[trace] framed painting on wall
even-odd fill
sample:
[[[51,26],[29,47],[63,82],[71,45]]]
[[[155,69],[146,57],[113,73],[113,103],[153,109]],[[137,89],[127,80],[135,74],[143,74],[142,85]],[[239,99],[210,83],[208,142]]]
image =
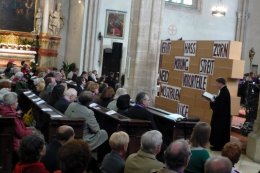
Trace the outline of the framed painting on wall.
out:
[[[37,0],[0,0],[0,30],[7,30],[25,32],[32,32],[34,29],[34,20],[35,10],[37,2]]]
[[[103,35],[107,38],[115,38],[122,39],[124,38],[125,26],[125,22],[126,12],[120,11],[110,10],[106,10],[106,20],[105,31],[105,35]]]

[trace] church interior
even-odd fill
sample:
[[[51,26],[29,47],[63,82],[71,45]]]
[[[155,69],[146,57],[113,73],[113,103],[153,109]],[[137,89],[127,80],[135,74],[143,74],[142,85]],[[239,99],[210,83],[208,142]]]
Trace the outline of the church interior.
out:
[[[254,35],[260,32],[259,10],[260,0],[90,0],[0,0],[0,173],[25,173],[18,170],[30,162],[23,161],[26,149],[22,147],[31,141],[43,141],[46,146],[42,148],[47,154],[40,153],[37,162],[45,172],[66,172],[67,167],[63,165],[69,156],[64,156],[72,150],[66,151],[66,147],[73,144],[71,137],[83,140],[89,153],[85,160],[91,158],[84,168],[84,172],[110,173],[105,170],[113,151],[120,155],[123,165],[123,171],[116,170],[119,163],[109,168],[115,173],[139,172],[131,166],[133,153],[143,153],[145,137],[159,133],[162,139],[159,150],[153,157],[167,168],[177,172],[192,173],[195,151],[205,149],[209,155],[200,167],[202,172],[209,173],[207,163],[210,158],[228,157],[232,163],[232,172],[256,173],[260,171],[260,108],[259,104],[260,78],[259,59],[260,47],[260,38]],[[166,155],[168,148],[174,145],[180,138],[188,142],[191,155],[186,164],[177,170],[169,166]],[[196,140],[206,140],[206,144],[193,145],[196,130],[202,121],[210,130],[208,135],[201,132],[201,138]],[[238,160],[235,162],[223,153],[229,143],[239,145]],[[127,145],[115,150],[119,140],[127,140]],[[49,154],[54,140],[60,149]],[[57,167],[53,168],[47,167],[55,163]],[[149,171],[159,168],[154,165]],[[27,138],[34,135],[38,137]]]

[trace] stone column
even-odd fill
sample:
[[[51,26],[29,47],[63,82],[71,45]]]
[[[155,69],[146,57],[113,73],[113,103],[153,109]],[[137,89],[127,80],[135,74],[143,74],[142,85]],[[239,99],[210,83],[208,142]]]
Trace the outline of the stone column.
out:
[[[48,32],[49,15],[50,5],[49,0],[45,0],[44,3],[43,17],[42,28],[42,32],[43,34],[47,34]]]
[[[245,46],[244,42],[246,37],[246,31],[248,22],[249,14],[248,10],[249,0],[239,0],[237,14],[236,29],[235,40],[243,42],[242,49],[242,55],[244,54],[243,51],[245,50]],[[242,58],[243,59],[244,59],[243,55]]]
[[[83,31],[85,36],[83,39],[84,39],[84,54],[80,56],[83,60],[80,61],[83,62],[83,70],[88,70],[86,71],[93,70],[94,64],[94,60],[98,58],[96,58],[94,57],[95,43],[97,40],[97,25],[99,8],[99,0],[94,0],[96,1],[90,0],[89,0],[86,2],[88,8],[84,10],[87,10],[86,21],[86,27],[84,28],[85,30]]]
[[[160,30],[162,17],[162,13],[164,6],[164,0],[132,0],[131,18],[129,39],[128,56],[127,56],[130,60],[130,66],[127,74],[125,79],[126,83],[125,85],[128,91],[132,98],[134,98],[138,92],[143,91],[148,93],[153,99],[156,94],[156,90],[158,71],[160,51]]]
[[[246,151],[246,155],[254,161],[260,163],[260,101],[258,105],[257,117],[255,121],[254,120],[253,130],[250,134],[249,132],[248,138]]]

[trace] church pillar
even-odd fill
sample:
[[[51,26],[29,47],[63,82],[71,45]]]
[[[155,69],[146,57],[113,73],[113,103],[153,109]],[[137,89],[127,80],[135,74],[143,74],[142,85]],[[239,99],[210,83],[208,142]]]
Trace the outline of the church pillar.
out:
[[[47,34],[48,32],[49,15],[50,5],[49,0],[45,0],[44,3],[43,17],[42,28],[42,32],[43,34]]]
[[[238,8],[237,13],[236,29],[235,40],[243,42],[242,49],[242,55],[245,53],[243,53],[245,46],[244,40],[246,36],[247,23],[249,16],[248,8],[249,2],[249,0],[239,0]],[[242,58],[244,58],[243,55]]]
[[[248,138],[246,152],[247,156],[253,160],[254,161],[260,163],[260,101],[258,105],[257,117],[255,121],[254,120],[253,130],[250,134],[249,132]]]
[[[128,54],[128,61],[130,64],[128,67],[128,73],[125,77],[126,84],[125,85],[130,95],[134,98],[138,92],[144,91],[148,93],[151,97],[156,95],[156,88],[157,82],[159,61],[160,47],[160,30],[162,17],[162,13],[164,6],[164,0],[132,0],[130,27]]]
[[[86,3],[87,8],[84,10],[87,10],[87,14],[85,15],[84,20],[86,20],[85,27],[83,25],[83,31],[85,36],[83,39],[83,44],[84,50],[85,51],[81,52],[81,62],[83,62],[83,70],[89,71],[91,70],[95,70],[93,69],[94,65],[94,60],[96,59],[98,59],[94,57],[95,49],[95,43],[97,40],[97,28],[98,14],[99,0],[94,0],[96,1],[90,0],[86,1]]]

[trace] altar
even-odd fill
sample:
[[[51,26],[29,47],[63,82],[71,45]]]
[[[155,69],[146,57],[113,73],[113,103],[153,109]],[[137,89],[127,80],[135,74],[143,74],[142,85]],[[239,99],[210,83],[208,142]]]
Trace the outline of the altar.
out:
[[[8,62],[8,61],[12,60],[16,66],[20,67],[22,61],[25,61],[26,64],[30,65],[30,62],[35,60],[35,56],[37,53],[37,52],[33,50],[31,45],[27,44],[31,41],[28,40],[28,38],[24,39],[19,36],[12,33],[8,34],[2,34],[1,32],[0,49],[0,69],[3,70]]]
[[[21,66],[21,62],[24,61],[25,61],[26,64],[30,65],[31,62],[34,61],[35,55],[36,55],[36,51],[26,50],[18,50],[12,49],[0,48],[0,69],[2,70],[6,68],[6,63],[7,65],[8,61],[12,60],[15,65],[19,67]]]
[[[29,65],[34,61],[38,66],[49,67],[53,67],[57,66],[57,62],[58,50],[60,42],[60,37],[44,35],[36,35],[31,33],[27,33],[7,31],[0,31],[0,72],[5,68],[8,61],[12,60],[16,66],[20,67],[22,61]],[[38,52],[38,56],[37,61],[35,58]]]

